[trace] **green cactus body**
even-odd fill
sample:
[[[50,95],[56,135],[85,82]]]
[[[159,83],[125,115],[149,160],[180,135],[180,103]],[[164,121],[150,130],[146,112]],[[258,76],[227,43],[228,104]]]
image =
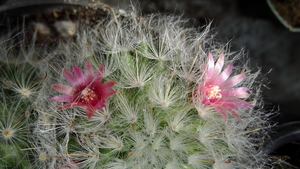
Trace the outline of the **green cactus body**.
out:
[[[56,48],[41,54],[47,56],[31,66],[36,73],[28,75],[27,71],[13,75],[21,81],[27,81],[26,86],[31,92],[28,102],[17,104],[18,110],[24,110],[24,114],[22,130],[29,139],[20,147],[2,143],[0,145],[1,156],[0,164],[8,168],[13,160],[20,159],[18,168],[92,168],[119,169],[166,169],[259,168],[267,163],[266,157],[258,145],[262,143],[260,137],[264,137],[267,121],[263,120],[264,113],[260,110],[259,93],[253,85],[257,74],[252,72],[244,65],[236,66],[231,73],[232,63],[243,56],[236,53],[233,58],[226,45],[216,45],[208,28],[201,32],[193,29],[187,29],[182,26],[187,22],[175,16],[152,15],[138,19],[129,13],[117,13],[111,18],[105,18],[96,26],[81,26],[71,41],[60,40]],[[23,99],[7,94],[5,87],[10,85],[5,74],[1,78],[2,86],[1,93],[3,107],[12,100]],[[237,75],[233,78],[234,88],[229,91],[223,90],[230,73]],[[229,100],[226,107],[218,102],[220,98]],[[2,61],[1,72],[6,72],[6,62]],[[20,117],[20,111],[16,111],[10,116]],[[206,77],[216,77],[215,83]],[[222,89],[221,77],[226,78]],[[215,84],[206,87],[204,82]],[[87,117],[87,111],[92,111],[92,115]],[[223,64],[229,66],[223,69]],[[86,50],[88,44],[90,51]]]

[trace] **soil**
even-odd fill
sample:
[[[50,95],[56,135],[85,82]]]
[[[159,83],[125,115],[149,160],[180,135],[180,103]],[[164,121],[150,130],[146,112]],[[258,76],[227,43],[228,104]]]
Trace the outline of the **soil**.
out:
[[[57,8],[55,7],[50,10],[37,10],[34,14],[28,13],[21,15],[17,15],[16,11],[13,15],[9,15],[11,16],[5,18],[2,25],[0,25],[0,34],[5,34],[8,32],[14,39],[18,35],[20,31],[25,30],[26,34],[25,44],[30,42],[33,37],[35,38],[35,42],[39,44],[39,45],[48,46],[56,45],[57,39],[67,39],[72,38],[75,33],[77,28],[81,25],[91,26],[97,24],[99,20],[102,20],[107,17],[107,12],[100,8],[90,8],[83,6],[70,6],[66,5],[64,6],[60,6]],[[36,10],[33,6],[31,10]]]
[[[275,8],[278,12],[287,22],[287,23],[293,27],[300,27],[300,0],[273,0],[270,2],[272,2]]]

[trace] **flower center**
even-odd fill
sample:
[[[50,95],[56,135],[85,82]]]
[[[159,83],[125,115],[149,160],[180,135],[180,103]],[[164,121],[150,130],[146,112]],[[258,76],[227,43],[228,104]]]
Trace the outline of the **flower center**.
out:
[[[221,89],[220,90],[219,86],[209,85],[210,86],[205,86],[205,93],[206,97],[204,103],[205,104],[207,104],[215,102],[219,99],[222,98]]]
[[[13,137],[15,132],[16,131],[11,128],[6,128],[8,129],[4,129],[2,132],[2,136],[6,139],[9,139]]]
[[[81,91],[81,95],[80,99],[81,97],[81,102],[86,103],[97,100],[97,95],[95,91],[94,92],[94,87],[90,88],[85,88],[85,89]]]

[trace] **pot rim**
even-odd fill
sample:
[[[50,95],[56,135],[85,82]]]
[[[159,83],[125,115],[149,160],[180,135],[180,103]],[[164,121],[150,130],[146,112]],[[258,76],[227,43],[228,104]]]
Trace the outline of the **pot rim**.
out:
[[[268,154],[272,154],[275,150],[294,141],[300,141],[300,121],[293,121],[295,122],[290,122],[286,123],[273,127],[271,132],[272,132],[270,137],[271,139],[272,140],[265,145],[265,149]]]
[[[273,13],[284,26],[292,32],[300,32],[300,28],[291,26],[279,13],[276,9],[271,1],[273,0],[267,0],[268,5],[272,11]]]

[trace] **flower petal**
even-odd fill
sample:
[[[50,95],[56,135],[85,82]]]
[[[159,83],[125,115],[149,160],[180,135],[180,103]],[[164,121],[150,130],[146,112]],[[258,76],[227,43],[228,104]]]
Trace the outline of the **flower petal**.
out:
[[[228,98],[226,99],[227,103],[224,103],[229,105],[229,103],[233,103],[234,104],[238,107],[248,108],[252,108],[254,106],[246,101],[235,98]]]
[[[67,95],[57,95],[59,96],[55,96],[49,99],[57,102],[67,102],[71,101],[72,97],[73,96]]]
[[[96,110],[96,109],[89,107],[87,107],[86,110],[86,114],[89,120],[92,116],[93,116]]]
[[[50,86],[52,87],[52,88],[61,93],[69,95],[73,95],[74,90],[73,89],[73,88],[67,85],[59,84],[54,84]]]
[[[94,107],[99,109],[105,107],[105,103],[104,105],[103,100],[100,100]]]
[[[102,84],[102,88],[105,90],[110,88],[116,84],[116,81],[114,80],[110,80],[106,81],[106,82]]]
[[[71,102],[67,103],[57,109],[59,110],[66,109],[66,108],[79,107],[86,107],[86,104],[85,104],[78,102]]]
[[[219,57],[219,58],[216,64],[215,65],[214,71],[212,76],[211,79],[215,79],[220,74],[224,64],[224,54],[221,54]]]
[[[238,98],[247,98],[249,95],[246,91],[249,89],[245,87],[240,87],[238,88],[234,88],[227,91],[222,91],[221,93],[223,97],[228,97],[232,96]]]
[[[218,113],[226,120],[228,120],[228,116],[227,112],[223,109],[215,108]]]
[[[211,79],[211,77],[214,71],[214,60],[212,55],[209,51],[208,56],[208,64],[207,69],[205,75],[206,75],[205,78],[207,79]]]
[[[232,100],[228,100],[228,98],[222,98],[218,100],[218,101],[211,104],[213,107],[216,107],[220,109],[226,109],[226,107],[234,110],[238,110],[238,106],[234,101],[237,99]]]
[[[245,74],[239,74],[237,75],[236,75],[232,77],[226,81],[222,84],[221,83],[220,88],[224,89],[228,88],[233,87],[241,82],[245,76]]]
[[[233,63],[230,63],[223,71],[212,83],[212,85],[222,86],[221,85],[222,83],[227,80],[230,75],[232,71],[233,65]]]
[[[236,112],[230,108],[226,107],[221,107],[223,108],[216,108],[217,112],[226,120],[228,120],[228,113],[226,112],[229,112],[241,122],[242,121],[238,114]]]
[[[76,78],[77,78],[78,83],[80,83],[84,82],[85,78],[85,77],[83,73],[80,68],[76,67],[78,66],[73,65],[72,67],[75,77]]]
[[[104,91],[103,91],[102,95],[102,99],[106,99],[112,95],[116,93],[117,92],[111,89],[109,89]]]
[[[229,109],[228,111],[232,113],[231,114],[235,117],[241,122],[242,122],[242,121],[238,114],[234,111]]]
[[[96,73],[96,76],[98,76],[102,78],[103,77],[104,65],[105,64],[100,64]]]
[[[107,89],[109,90],[105,90],[102,94],[103,94],[102,99],[106,99],[112,95],[116,93],[117,92],[111,89]]]
[[[98,81],[94,81],[94,83],[93,83],[97,91],[100,92],[101,98],[101,100],[105,100],[106,99],[110,96],[116,93],[117,92],[113,90],[111,89],[110,89],[116,82],[113,80],[106,81],[105,83],[101,84],[100,81],[96,80]]]
[[[74,87],[76,85],[77,81],[77,80],[74,76],[72,72],[67,69],[63,69],[63,75],[67,81],[68,81],[70,85]]]
[[[88,60],[86,61],[84,66],[85,70],[84,72],[86,76],[94,76],[94,71],[93,66],[90,60]]]

